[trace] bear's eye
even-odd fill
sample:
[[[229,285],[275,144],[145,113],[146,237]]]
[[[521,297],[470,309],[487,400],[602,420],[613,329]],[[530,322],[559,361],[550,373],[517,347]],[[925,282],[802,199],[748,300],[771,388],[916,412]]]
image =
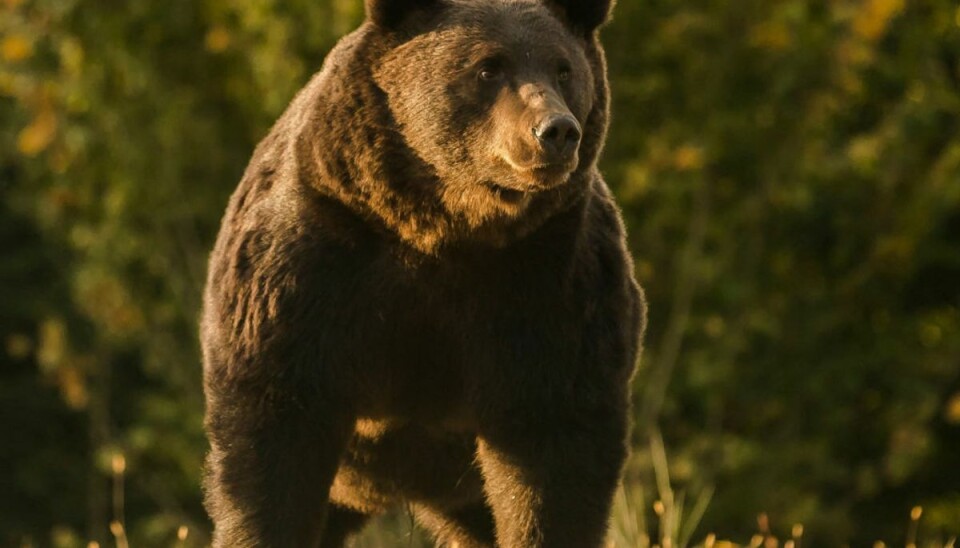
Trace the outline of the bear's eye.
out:
[[[498,80],[503,77],[503,70],[498,67],[493,66],[489,66],[480,69],[478,73],[478,78],[482,81],[490,82]]]
[[[565,82],[571,78],[572,72],[569,66],[563,66],[558,69],[557,77],[560,82]]]
[[[505,67],[504,60],[499,56],[493,56],[484,60],[478,64],[477,79],[483,82],[495,82],[501,80],[505,77]]]

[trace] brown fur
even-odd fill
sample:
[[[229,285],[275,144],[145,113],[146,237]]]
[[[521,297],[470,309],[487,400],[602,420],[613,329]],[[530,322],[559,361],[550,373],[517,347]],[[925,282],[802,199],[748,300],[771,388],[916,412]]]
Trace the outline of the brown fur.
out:
[[[208,437],[207,506],[215,524],[214,547],[339,546],[370,517],[404,502],[443,545],[593,548],[602,544],[613,493],[627,449],[630,380],[645,316],[642,294],[635,283],[618,211],[595,166],[607,128],[608,100],[605,63],[595,30],[607,17],[610,0],[455,0],[367,0],[368,22],[342,41],[257,149],[229,205],[211,258],[202,325]],[[550,156],[532,129],[563,116],[572,117],[583,135],[572,156]]]

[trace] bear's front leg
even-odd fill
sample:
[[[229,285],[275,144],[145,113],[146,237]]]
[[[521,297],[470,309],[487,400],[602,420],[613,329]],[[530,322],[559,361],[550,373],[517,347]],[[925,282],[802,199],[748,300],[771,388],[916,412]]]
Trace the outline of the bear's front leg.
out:
[[[628,425],[626,415],[627,403],[624,388],[608,394],[608,401],[580,401],[558,398],[554,401],[526,401],[494,417],[482,427],[478,455],[485,480],[485,488],[495,516],[498,545],[504,548],[599,548],[604,542],[612,500],[627,451],[625,443]]]
[[[207,428],[212,447],[207,460],[206,505],[214,523],[213,547],[217,548],[270,547],[319,547],[327,515],[329,489],[344,448],[352,431],[353,419],[337,412],[331,402],[305,400],[302,394],[275,387],[247,391],[242,388],[218,386],[208,401]]]

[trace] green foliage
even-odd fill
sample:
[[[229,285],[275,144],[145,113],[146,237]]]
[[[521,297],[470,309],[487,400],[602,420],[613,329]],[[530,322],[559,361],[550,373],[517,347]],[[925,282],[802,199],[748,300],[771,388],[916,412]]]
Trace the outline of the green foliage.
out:
[[[946,407],[960,388],[960,16],[954,2],[874,0],[866,2],[650,2],[620,5],[620,23],[607,35],[611,51],[633,51],[633,56],[613,57],[617,115],[606,166],[624,201],[640,272],[651,301],[651,335],[637,390],[641,426],[659,423],[677,452],[674,477],[695,485],[716,484],[716,496],[704,520],[707,527],[746,535],[750,522],[743,517],[765,510],[785,524],[807,522],[808,531],[834,546],[847,539],[896,538],[912,503],[949,507],[960,489],[957,474],[947,474],[949,454],[957,455],[958,417]],[[956,519],[931,520],[927,525],[957,534]]]
[[[636,444],[628,475],[631,493],[688,494],[688,508],[713,491],[698,533],[749,539],[756,515],[765,510],[783,539],[797,522],[818,545],[902,539],[911,506],[925,506],[920,536],[943,539],[960,532],[960,303],[960,14],[953,0],[749,0],[742,2],[653,0],[618,3],[615,22],[605,30],[616,112],[603,167],[625,210],[638,272],[651,304],[647,350],[636,383]],[[220,215],[253,147],[338,37],[361,21],[359,0],[278,0],[153,3],[79,0],[1,0],[0,10],[0,219],[0,365],[1,463],[12,473],[0,501],[0,545],[33,538],[37,543],[68,546],[93,538],[106,545],[114,518],[112,483],[124,478],[126,533],[134,545],[168,545],[183,524],[190,528],[186,545],[203,544],[207,528],[197,488],[205,446],[196,326],[205,262]],[[648,497],[636,525],[656,524]],[[123,475],[111,470],[114,454],[126,455]],[[663,431],[670,470],[656,449]]]

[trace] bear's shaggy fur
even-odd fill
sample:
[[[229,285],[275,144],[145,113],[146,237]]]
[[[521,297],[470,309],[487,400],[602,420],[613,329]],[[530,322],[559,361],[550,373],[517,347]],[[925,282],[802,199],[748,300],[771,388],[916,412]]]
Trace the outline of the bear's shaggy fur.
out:
[[[634,280],[619,213],[596,167],[609,116],[606,68],[596,29],[607,19],[611,0],[367,0],[367,21],[341,41],[256,150],[227,210],[210,263],[202,323],[209,452],[205,487],[216,547],[340,547],[368,518],[403,503],[443,546],[596,547],[603,543],[612,498],[627,451],[629,387],[645,318],[643,296]]]

